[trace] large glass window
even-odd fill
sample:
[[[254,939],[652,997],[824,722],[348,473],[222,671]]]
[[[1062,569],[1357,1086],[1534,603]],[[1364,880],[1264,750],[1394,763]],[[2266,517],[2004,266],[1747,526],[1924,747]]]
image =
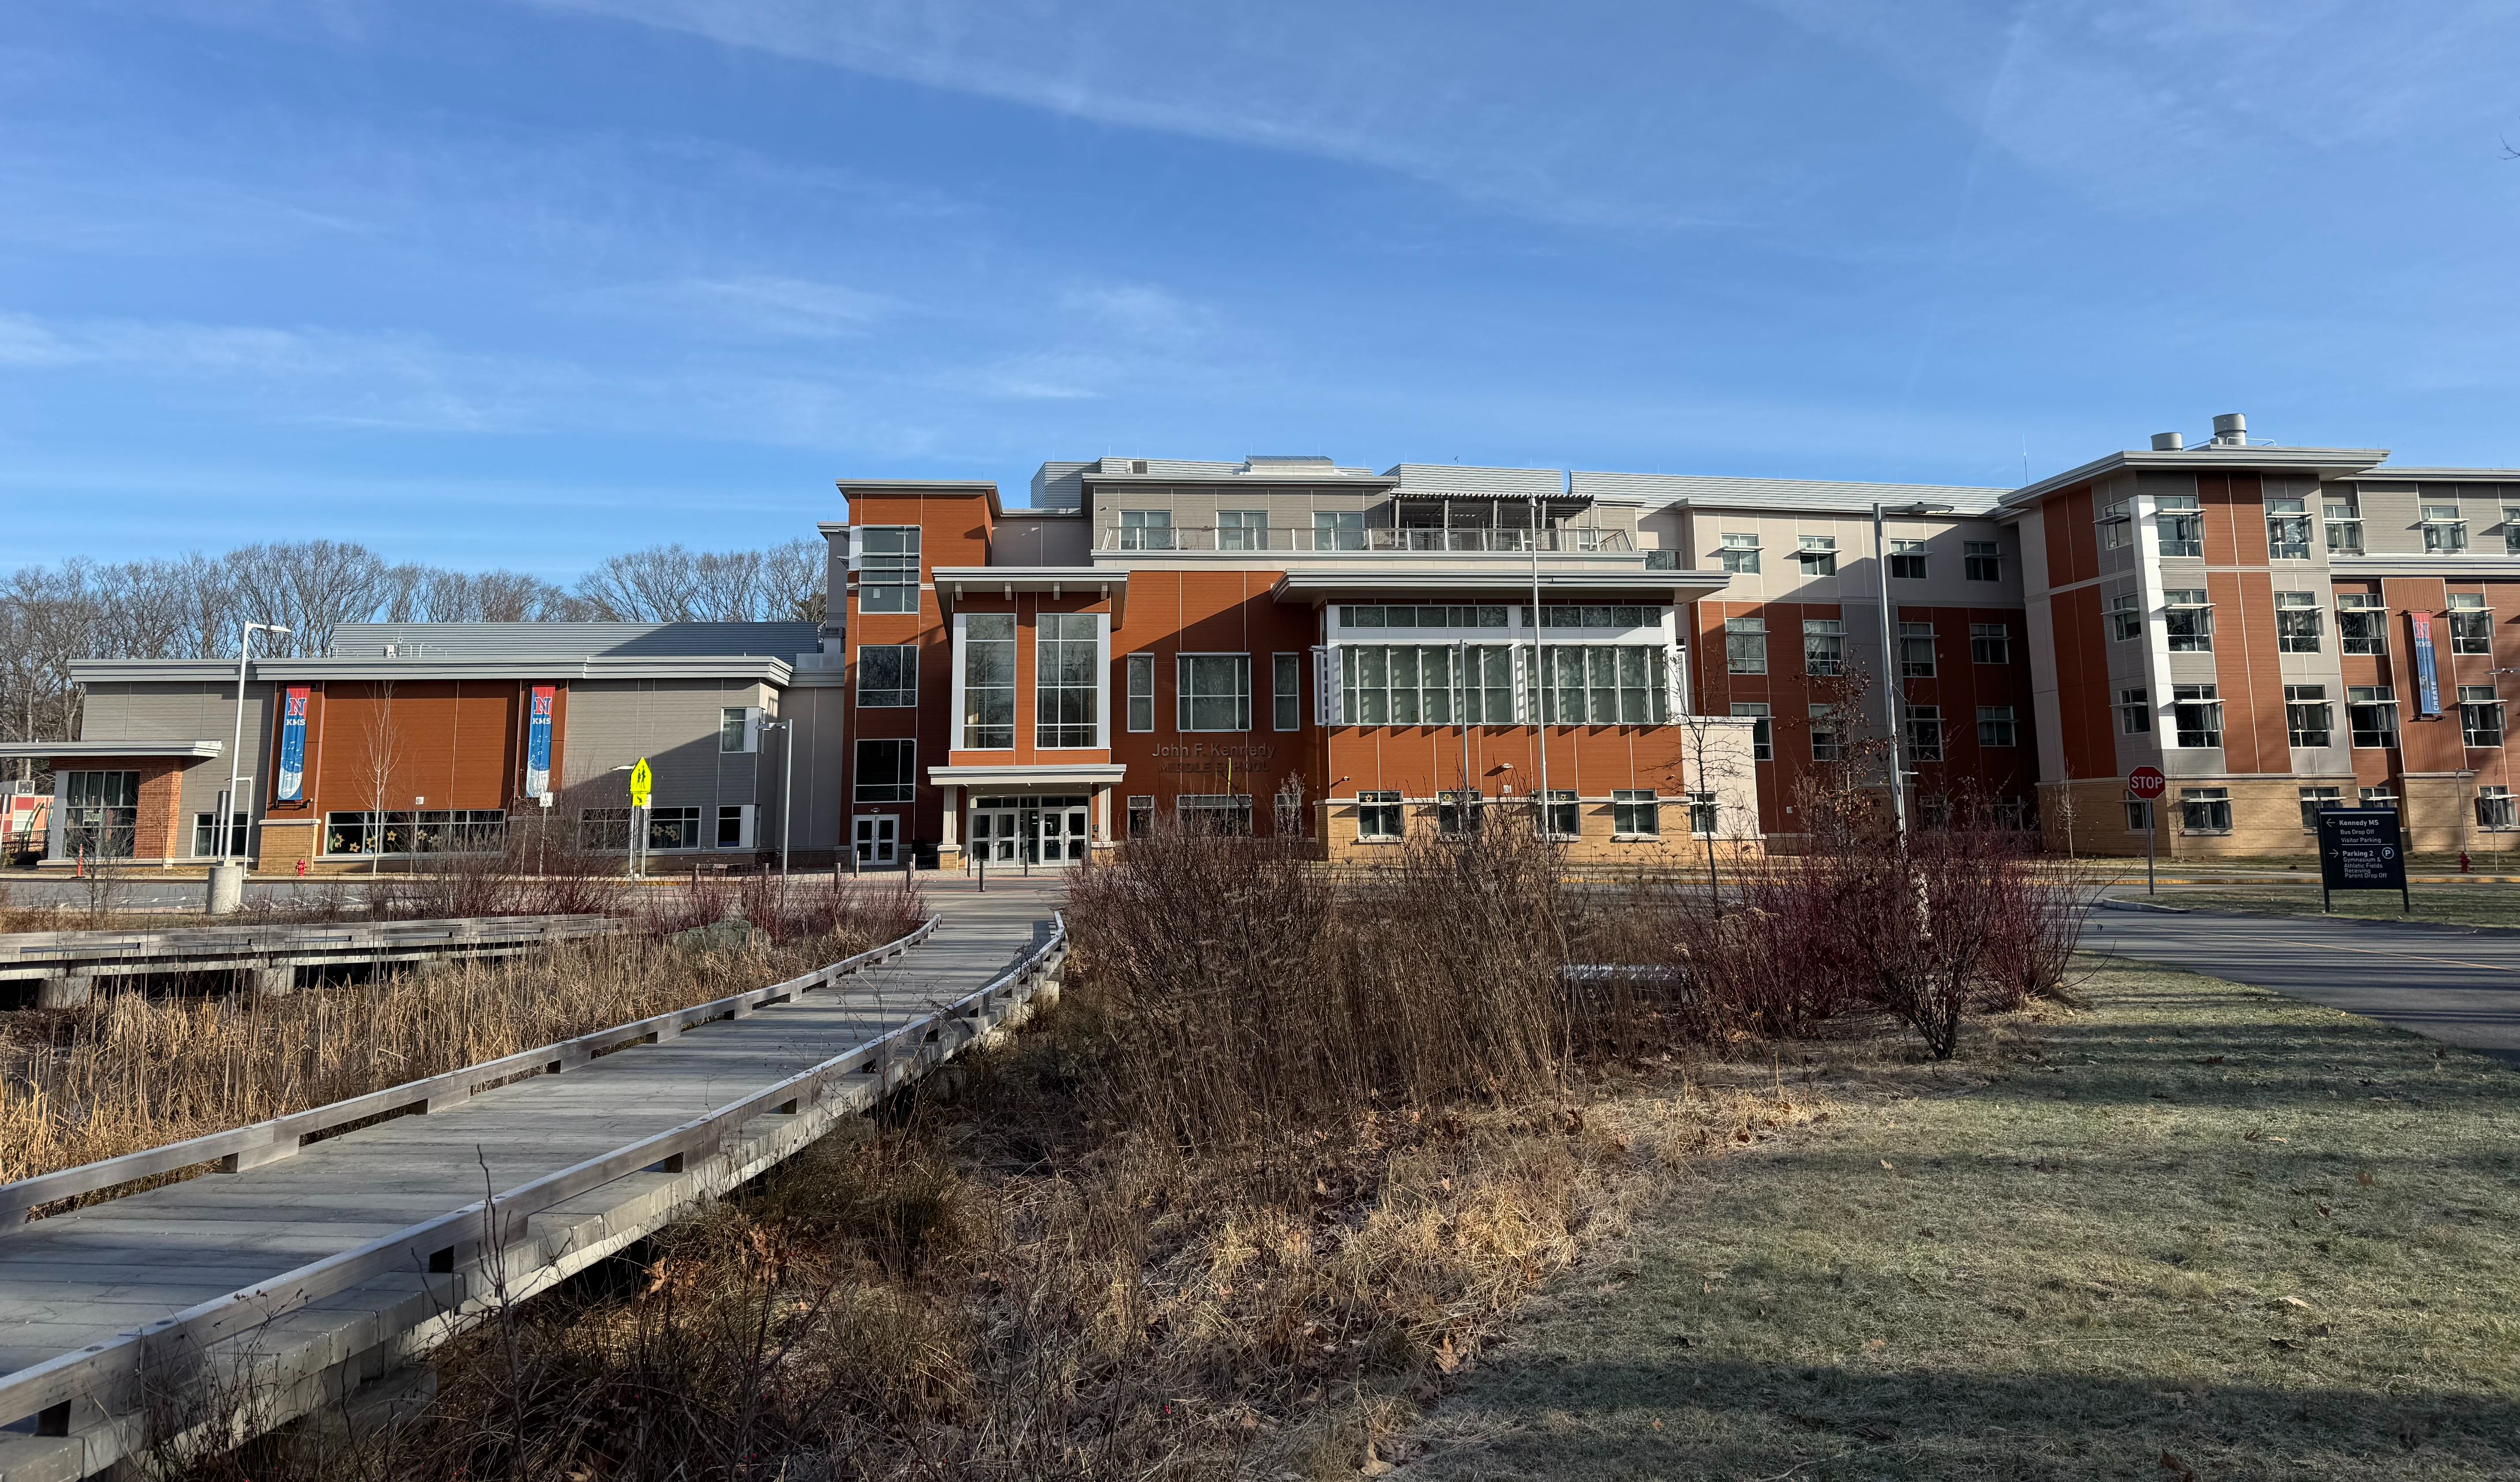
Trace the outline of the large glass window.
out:
[[[1723,571],[1739,574],[1757,574],[1760,570],[1760,536],[1754,532],[1726,532],[1721,535],[1720,561]]]
[[[1543,691],[1548,723],[1562,725],[1660,724],[1667,720],[1666,658],[1662,648],[1632,645],[1551,645],[1544,651],[1546,682]]]
[[[1940,707],[1912,705],[1905,709],[1906,737],[1910,760],[1920,762],[1938,762],[1943,760],[1943,743]]]
[[[2361,555],[2364,551],[2359,506],[2351,502],[2328,502],[2323,505],[2323,518],[2326,548],[2331,555]]]
[[[2270,557],[2273,560],[2308,561],[2311,553],[2311,522],[2305,500],[2297,498],[2275,498],[2267,502],[2267,526]]]
[[[860,574],[859,606],[862,612],[918,612],[920,606],[921,531],[915,526],[869,526],[858,529]]]
[[[1734,702],[1730,706],[1732,717],[1753,719],[1752,736],[1752,757],[1754,761],[1770,761],[1774,758],[1772,705],[1764,702]]]
[[[864,646],[858,650],[857,703],[862,707],[910,707],[917,703],[919,651],[915,645]]]
[[[860,739],[855,744],[854,801],[861,803],[909,802],[915,798],[915,741],[907,739]]]
[[[2460,686],[2457,692],[2464,742],[2469,747],[2498,747],[2504,744],[2504,711],[2494,685]]]
[[[2398,744],[2397,707],[2392,690],[2386,686],[2349,686],[2347,696],[2348,720],[2352,745],[2361,748],[2392,748]]]
[[[1969,626],[1972,663],[2002,665],[2009,663],[2009,642],[2008,625],[2002,623],[1974,623]]]
[[[1154,731],[1156,709],[1154,693],[1155,677],[1155,656],[1148,653],[1134,653],[1124,656],[1126,692],[1127,729],[1134,734]]]
[[[2208,652],[2213,649],[2213,610],[2204,589],[2173,589],[2165,592],[2164,625],[2170,652]]]
[[[229,838],[224,849],[218,837],[217,817],[215,810],[195,813],[193,823],[192,851],[195,858],[242,857],[248,854],[248,815],[243,811],[231,814]]]
[[[1934,626],[1930,623],[1901,622],[1898,626],[1900,650],[1900,670],[1902,678],[1932,678],[1937,673]]]
[[[2323,618],[2317,594],[2309,592],[2275,592],[2273,596],[2277,623],[2278,651],[2284,652],[2318,652],[2321,647]]]
[[[1472,645],[1463,650],[1452,645],[1349,645],[1340,648],[1343,720],[1349,725],[1510,724],[1515,720],[1512,702],[1513,651],[1504,646]]]
[[[2202,517],[2199,497],[2190,495],[2164,495],[2155,500],[2155,527],[2162,557],[2202,557]]]
[[[1888,564],[1890,576],[1894,579],[1922,580],[1926,578],[1927,542],[1915,539],[1891,539],[1889,543]]]
[[[1964,559],[1964,579],[1972,581],[1995,582],[2001,580],[2001,549],[1999,541],[1969,541],[1963,543]]]
[[[391,811],[380,815],[369,811],[327,813],[324,853],[338,855],[381,854],[389,855],[497,852],[504,844],[505,814],[501,809]],[[626,848],[628,809],[615,810],[621,821],[621,846]],[[587,810],[589,818],[608,810]]]
[[[1367,790],[1359,792],[1358,821],[1358,838],[1370,840],[1397,840],[1404,836],[1404,812],[1401,792],[1397,790]]]
[[[1251,729],[1251,692],[1250,661],[1248,653],[1182,654],[1177,657],[1178,729],[1183,732],[1246,732]]]
[[[1282,652],[1273,655],[1272,685],[1273,726],[1278,731],[1293,731],[1301,728],[1302,655],[1290,652]]]
[[[1653,789],[1617,789],[1612,794],[1613,831],[1615,836],[1640,839],[1659,837],[1660,804]]]
[[[649,810],[647,848],[652,851],[687,850],[702,848],[700,807],[696,806],[652,807]]]
[[[1728,617],[1725,622],[1728,671],[1736,674],[1762,674],[1767,673],[1766,626],[1763,618],[1757,616]]]
[[[1017,640],[1013,613],[968,613],[965,617],[963,747],[968,749],[1012,749],[1014,742]]]
[[[2188,833],[2228,833],[2231,830],[2231,815],[2228,789],[2224,787],[2183,787],[2180,795],[2182,831]]]
[[[2446,621],[2450,631],[2452,651],[2455,653],[2489,655],[2493,652],[2493,614],[2486,609],[2486,599],[2482,593],[2452,593],[2448,595],[2448,610]]]
[[[1036,620],[1036,745],[1043,748],[1081,748],[1096,746],[1100,741],[1099,690],[1100,686],[1099,622],[1095,613],[1041,613]]]
[[[2332,744],[2332,707],[2327,700],[2324,685],[2286,685],[2284,689],[2289,744],[2294,747],[2324,747]]]
[[[1314,549],[1318,551],[1357,551],[1365,549],[1367,544],[1366,516],[1364,511],[1330,512],[1314,512]]]
[[[73,858],[119,859],[132,857],[136,832],[139,780],[138,771],[96,771],[64,772],[56,791],[64,810],[64,851]]]
[[[1174,549],[1171,511],[1123,511],[1118,513],[1118,548],[1122,550],[1138,550],[1160,551]]]
[[[2339,624],[2340,651],[2346,654],[2383,655],[2386,651],[2385,628],[2385,610],[2377,594],[2341,593],[2336,596]]]
[[[2174,686],[2174,744],[2185,748],[2214,748],[2223,745],[2223,707],[2216,685],[2185,684]]]
[[[2423,505],[2419,514],[2425,551],[2429,553],[2453,554],[2467,550],[2467,532],[2457,505],[2453,504]]]
[[[1221,511],[1218,516],[1217,549],[1229,551],[1262,551],[1269,548],[1267,511]]]
[[[1843,674],[1844,652],[1844,623],[1838,620],[1806,619],[1803,624],[1806,674],[1815,677],[1835,677]]]

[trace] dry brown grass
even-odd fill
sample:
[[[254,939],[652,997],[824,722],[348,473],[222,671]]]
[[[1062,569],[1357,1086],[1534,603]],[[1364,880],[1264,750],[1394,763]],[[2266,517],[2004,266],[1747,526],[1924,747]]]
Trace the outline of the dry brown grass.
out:
[[[0,1013],[0,1180],[22,1178],[242,1125],[439,1073],[779,980],[905,934],[916,923],[917,896],[868,890],[810,920],[825,932],[794,935],[767,951],[699,953],[678,950],[636,934],[566,945],[543,955],[495,963],[448,964],[353,985],[273,996],[153,998],[134,991],[109,995],[82,1009]],[[809,921],[803,902],[784,925]]]

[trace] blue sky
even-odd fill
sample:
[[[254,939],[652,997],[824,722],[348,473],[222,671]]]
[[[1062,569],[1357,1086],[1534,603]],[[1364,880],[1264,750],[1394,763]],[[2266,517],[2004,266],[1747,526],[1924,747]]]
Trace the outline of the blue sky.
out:
[[[2047,473],[2232,409],[2277,441],[2395,448],[2400,461],[2520,467],[2520,98],[2510,88],[2520,16],[2509,4],[2016,4],[1792,0],[1685,5],[958,3],[953,0],[206,0],[12,7],[0,70],[0,562],[144,555],[316,534],[366,540],[395,557],[570,575],[608,552],[658,540],[723,548],[809,534],[840,474],[998,478],[1015,499],[1043,457],[1323,453],[1379,469],[1399,460],[1986,483]]]

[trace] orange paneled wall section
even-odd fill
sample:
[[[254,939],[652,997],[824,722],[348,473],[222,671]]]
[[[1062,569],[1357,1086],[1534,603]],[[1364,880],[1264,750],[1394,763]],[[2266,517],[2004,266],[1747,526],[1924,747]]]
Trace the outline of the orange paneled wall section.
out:
[[[319,821],[325,812],[415,809],[511,809],[521,799],[531,681],[329,682],[310,683],[301,800],[268,802],[268,817],[275,823]],[[563,774],[566,688],[556,684],[552,770],[555,786]],[[273,747],[266,761],[267,777],[277,779],[283,684],[274,697]],[[266,799],[277,782],[262,784]]]

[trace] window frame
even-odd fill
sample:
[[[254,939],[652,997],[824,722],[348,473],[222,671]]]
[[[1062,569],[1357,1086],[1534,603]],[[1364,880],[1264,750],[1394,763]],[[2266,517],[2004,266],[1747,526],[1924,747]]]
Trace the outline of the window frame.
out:
[[[2159,556],[2167,558],[2199,558],[2203,556],[2201,497],[2193,495],[2161,495],[2155,497],[2153,519]]]
[[[1724,618],[1727,669],[1728,674],[1764,675],[1769,672],[1767,650],[1768,630],[1763,614],[1740,615]]]
[[[2324,546],[2328,554],[2356,556],[2363,554],[2362,523],[2358,501],[2342,502],[2323,502],[2321,514]]]
[[[1978,745],[1983,748],[1999,747],[2009,748],[2016,746],[2017,728],[2016,707],[2011,705],[1976,706]]]
[[[1217,511],[1216,549],[1220,551],[1265,551],[1269,549],[1270,520],[1268,510],[1221,510]]]
[[[2298,788],[2298,800],[2302,822],[2302,831],[2315,835],[2318,826],[2318,814],[2331,807],[2342,809],[2343,801],[2340,787],[2333,786],[2303,786]]]
[[[857,651],[858,660],[854,701],[858,708],[915,708],[918,701],[920,645],[916,643],[891,645],[860,645]],[[870,686],[868,682],[870,654],[885,654],[893,668],[892,678],[898,683],[888,686]]]
[[[2228,786],[2182,787],[2179,799],[2182,834],[2227,835],[2232,832],[2230,800]],[[2203,823],[2199,822],[2198,809],[2204,810]]]
[[[1804,672],[1807,677],[1843,677],[1845,665],[1845,622],[1841,619],[1807,619],[1803,621]],[[1824,658],[1815,647],[1816,643],[1824,643],[1826,647]]]
[[[1963,541],[1964,581],[2000,582],[2002,578],[2002,541]]]
[[[897,613],[915,614],[921,610],[923,570],[922,527],[915,525],[865,525],[852,530],[852,559],[858,572],[857,603],[861,614]],[[895,549],[884,551],[876,549],[881,536],[898,542]],[[890,594],[878,600],[877,594]]]
[[[1720,532],[1717,553],[1721,569],[1729,573],[1741,574],[1760,574],[1762,570],[1761,560],[1761,538],[1758,532]]]
[[[2270,498],[2266,504],[2266,520],[2270,561],[2309,561],[2311,557],[2311,519],[2304,497]]]
[[[1103,628],[1101,614],[1089,612],[1036,612],[1034,624],[1034,748],[1045,750],[1095,749],[1104,744],[1102,708]],[[1075,682],[1076,648],[1083,649],[1082,683]],[[1072,713],[1081,695],[1085,717],[1079,721]],[[1062,675],[1053,675],[1054,657],[1062,665]],[[1053,684],[1052,679],[1064,677],[1068,682]],[[1085,636],[1075,636],[1080,624]]]
[[[2208,589],[2164,589],[2162,618],[2168,652],[2211,653],[2214,650],[2214,608]]]
[[[917,742],[915,738],[860,738],[854,740],[851,752],[851,795],[853,804],[909,803],[916,801]],[[890,753],[893,763],[889,780],[872,784],[868,781],[870,748],[893,748]]]
[[[2479,829],[2488,831],[2509,831],[2520,828],[2520,804],[2516,804],[2510,787],[2506,785],[2481,785],[2476,788],[2475,805]]]
[[[2144,616],[2139,594],[2130,593],[2112,597],[2108,613],[2111,623],[2112,641],[2121,642],[2136,640],[2141,636]]]
[[[1889,538],[1886,555],[1890,578],[1894,580],[1926,580],[1927,576],[1928,542],[1922,539],[1903,538]]]
[[[1406,802],[1404,794],[1398,789],[1361,789],[1357,795],[1357,841],[1361,843],[1373,842],[1402,842],[1406,835]]]
[[[2455,654],[2492,656],[2494,614],[2486,605],[2485,595],[2478,593],[2451,593],[2446,596],[2445,625],[2450,632],[2450,651]]]
[[[1114,510],[1116,549],[1123,551],[1170,551],[1176,548],[1171,509]]]
[[[1897,625],[1897,640],[1899,647],[1900,678],[1905,679],[1929,679],[1938,677],[1937,632],[1932,622],[1911,622],[1902,620]],[[1920,662],[1915,656],[1917,643],[1923,644],[1923,657]]]
[[[2429,554],[2463,554],[2468,548],[2466,521],[2459,506],[2455,502],[2449,504],[2419,504],[2418,527],[2422,530],[2424,553]]]
[[[1612,789],[1611,798],[1614,841],[1658,840],[1661,836],[1659,822],[1661,803],[1655,789]]]
[[[1795,557],[1803,568],[1802,575],[1807,578],[1830,577],[1836,575],[1839,554],[1836,537],[1832,536],[1798,536]]]
[[[1940,704],[1902,706],[1903,737],[1911,762],[1939,762],[1945,761],[1945,744]]]
[[[1750,718],[1756,722],[1752,729],[1752,761],[1757,762],[1770,762],[1774,760],[1773,729],[1774,725],[1773,704],[1769,702],[1734,701],[1731,703],[1730,712],[1732,718]]]
[[[2179,749],[2221,749],[2224,736],[2224,706],[2217,684],[2176,684],[2172,698],[2172,744]],[[2208,738],[2190,741],[2192,737]]]
[[[972,612],[955,614],[962,651],[958,674],[961,713],[954,719],[960,750],[1012,751],[1016,745],[1019,682],[1020,624],[1015,613]],[[984,655],[983,645],[989,646],[985,652],[993,656],[1003,644],[1005,666],[1004,682],[977,686],[974,670]],[[1004,719],[979,714],[983,696],[1004,696]],[[974,637],[973,625],[987,621],[991,637]],[[1005,637],[998,637],[996,623],[1005,623]]]
[[[1971,623],[1970,628],[1971,660],[1973,664],[2009,665],[2009,623]]]
[[[2340,653],[2386,657],[2388,651],[2387,632],[2389,611],[2381,595],[2364,593],[2336,593],[2335,600]]]
[[[2504,703],[2493,685],[2469,686],[2457,686],[2457,701],[2463,744],[2471,749],[2498,749],[2504,746],[2506,733]],[[2490,721],[2490,727],[2478,724],[2481,719]]]
[[[1304,664],[1300,652],[1279,651],[1272,654],[1272,684],[1271,691],[1273,729],[1279,732],[1301,731],[1303,720],[1302,690]]]
[[[2357,749],[2395,750],[2401,745],[2398,710],[2393,685],[2349,686],[2346,695],[2347,724],[2350,747]],[[2368,711],[2379,724],[2365,726],[2357,712]],[[2366,736],[2380,739],[2366,741]]]
[[[1252,730],[1252,668],[1250,651],[1201,651],[1176,653],[1176,730],[1181,734],[1246,734]],[[1227,673],[1238,674],[1238,692],[1204,694],[1197,692],[1194,677],[1217,661],[1222,661]],[[1218,726],[1193,724],[1201,702],[1213,706],[1221,700],[1232,707],[1235,724]]]
[[[1123,654],[1126,721],[1126,730],[1132,734],[1151,733],[1156,729],[1157,701],[1155,688],[1156,654],[1148,651]]]
[[[2316,593],[2279,591],[2272,594],[2279,652],[2321,652],[2323,644],[2324,610]]]
[[[2318,684],[2288,684],[2284,686],[2284,702],[2289,746],[2301,749],[2317,749],[2333,746],[2333,702],[2326,697],[2324,682]]]
[[[2119,712],[2122,735],[2149,735],[2153,732],[2154,709],[2149,697],[2149,688],[2145,687],[2120,688],[2115,707]]]

